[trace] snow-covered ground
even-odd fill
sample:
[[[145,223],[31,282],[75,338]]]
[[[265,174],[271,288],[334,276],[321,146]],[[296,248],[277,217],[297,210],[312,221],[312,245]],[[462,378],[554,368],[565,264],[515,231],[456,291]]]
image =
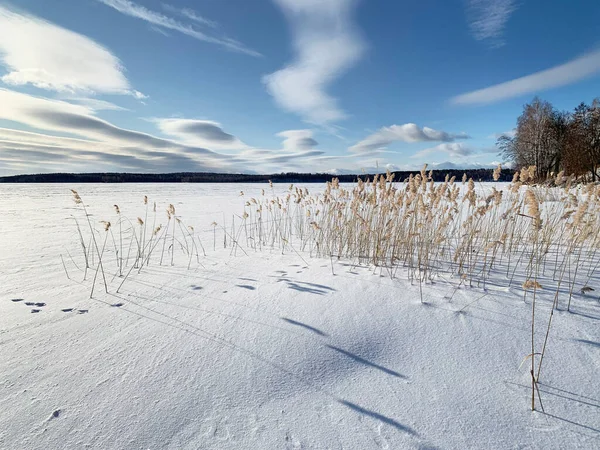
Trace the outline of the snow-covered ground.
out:
[[[591,279],[595,292],[575,295],[571,312],[556,311],[539,386],[545,413],[530,410],[531,378],[523,359],[531,350],[531,306],[518,283],[510,287],[500,277],[483,288],[456,287],[451,279],[424,285],[422,304],[418,285],[412,285],[399,272],[394,280],[378,269],[325,259],[274,249],[238,251],[223,247],[223,234],[214,238],[211,223],[230,223],[233,214],[242,214],[244,202],[268,186],[195,184],[159,185],[0,185],[0,449],[458,449],[473,448],[600,449],[600,310],[598,276]],[[83,261],[73,215],[84,221],[71,196],[70,188],[77,188],[94,221],[113,219],[115,203],[133,220],[144,212],[144,194],[163,208],[171,202],[186,223],[202,233],[207,254],[189,268],[187,259],[176,257],[174,265],[151,265],[129,276],[117,294],[122,278],[108,274],[109,294],[99,282],[90,300],[91,274],[86,281],[74,265]],[[541,293],[540,314],[547,315],[551,309]],[[284,192],[288,186],[275,185],[275,191]]]

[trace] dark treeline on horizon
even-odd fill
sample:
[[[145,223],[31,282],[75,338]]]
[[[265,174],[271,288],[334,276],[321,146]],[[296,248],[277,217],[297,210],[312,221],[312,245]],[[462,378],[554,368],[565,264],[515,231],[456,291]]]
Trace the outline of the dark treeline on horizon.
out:
[[[355,182],[359,178],[365,181],[373,178],[374,174],[335,175],[323,173],[291,173],[268,174],[262,175],[248,174],[206,173],[199,172],[184,173],[164,173],[160,174],[144,173],[59,173],[20,175],[0,177],[0,183],[266,183],[270,180],[275,183],[313,183],[331,181],[332,178],[338,178],[340,182]],[[434,181],[444,181],[446,175],[455,176],[458,181],[466,174],[468,178],[472,178],[476,181],[492,181],[493,169],[475,169],[465,170],[450,169],[446,170],[432,170],[432,177]],[[403,181],[411,175],[419,173],[419,171],[394,171],[394,181]],[[503,170],[500,181],[511,181],[514,172],[510,170]]]

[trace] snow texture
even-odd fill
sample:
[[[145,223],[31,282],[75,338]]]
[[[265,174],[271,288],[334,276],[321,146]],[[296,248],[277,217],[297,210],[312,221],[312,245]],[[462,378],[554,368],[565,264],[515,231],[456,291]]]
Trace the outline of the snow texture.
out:
[[[460,287],[443,279],[424,287],[425,304],[420,301],[419,289],[400,275],[393,280],[383,271],[342,261],[329,260],[301,258],[293,252],[270,249],[233,255],[230,249],[212,245],[211,222],[228,222],[243,209],[239,191],[258,196],[263,185],[0,185],[0,449],[464,449],[468,448],[537,449],[600,449],[600,305],[595,292],[575,296],[571,312],[556,312],[540,385],[545,413],[529,410],[531,380],[524,358],[530,351],[530,304],[524,302],[519,284],[509,288],[503,279],[488,283],[487,289]],[[72,215],[79,215],[68,189],[77,188],[95,221],[114,215],[113,204],[118,203],[122,211],[139,211],[144,194],[161,206],[172,202],[187,222],[206,230],[206,256],[188,270],[186,261],[175,260],[175,266],[153,264],[130,277],[117,295],[116,288],[122,279],[109,277],[110,294],[98,283],[93,299],[89,299],[90,285],[73,264],[82,260]],[[540,314],[547,314],[552,300],[540,301]],[[72,279],[66,277],[61,256]]]

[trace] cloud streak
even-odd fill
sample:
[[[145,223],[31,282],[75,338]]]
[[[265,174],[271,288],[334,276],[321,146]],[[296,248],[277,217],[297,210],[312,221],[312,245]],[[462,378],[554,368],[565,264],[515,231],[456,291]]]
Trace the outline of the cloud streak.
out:
[[[526,95],[572,84],[600,73],[600,49],[563,64],[529,75],[482,89],[459,95],[451,99],[452,104],[463,105],[489,104],[512,98]]]
[[[67,102],[83,105],[89,108],[93,111],[109,110],[116,111],[127,111],[127,109],[113,103],[107,101],[94,98],[86,97],[65,97],[64,100],[69,101]]]
[[[517,8],[516,0],[466,0],[467,4],[466,13],[469,27],[474,38],[479,41],[488,41],[492,47],[500,47],[504,45],[502,35],[507,22],[512,14]]]
[[[35,133],[24,134],[13,131],[12,138],[5,141],[26,143],[30,145],[62,146],[66,149],[77,150],[87,150],[105,154],[120,154],[141,155],[145,158],[161,158],[171,156],[176,159],[183,156],[193,159],[197,167],[227,166],[227,157],[202,147],[187,145],[141,132],[118,127],[111,123],[94,116],[94,111],[87,106],[32,96],[0,88],[0,120],[9,120],[39,130],[50,132],[66,133],[78,138],[72,139]]]
[[[86,172],[93,171],[172,172],[176,171],[219,172],[252,172],[256,170],[266,173],[290,170],[302,170],[321,169],[314,159],[324,155],[324,151],[319,150],[310,130],[288,130],[278,134],[282,139],[282,148],[274,149],[251,148],[223,129],[217,122],[193,119],[149,119],[174,139],[166,139],[147,133],[119,127],[95,116],[95,109],[88,105],[39,97],[0,88],[0,121],[10,121],[32,129],[28,131],[0,127],[0,173],[14,173],[58,171]],[[236,153],[219,153],[216,149],[233,149]]]
[[[295,59],[285,67],[262,78],[267,90],[279,106],[285,110],[299,115],[307,122],[322,125],[343,119],[347,116],[338,105],[337,100],[327,93],[327,88],[342,74],[355,64],[364,52],[365,44],[353,25],[351,16],[355,5],[355,0],[310,0],[299,2],[292,0],[273,0],[282,10],[292,30]]]
[[[211,20],[205,18],[196,13],[195,11],[189,8],[178,8],[169,4],[162,4],[163,8],[168,11],[177,14],[181,15],[189,19],[202,25],[207,26],[213,28],[217,28],[218,24]]]
[[[366,153],[385,149],[387,145],[398,141],[410,143],[430,141],[434,141],[451,142],[458,139],[469,139],[468,135],[464,133],[452,134],[444,131],[440,131],[427,127],[419,128],[414,122],[401,125],[393,125],[389,127],[383,127],[360,142],[349,148],[349,151],[353,153]]]
[[[96,0],[123,14],[145,21],[154,26],[175,31],[201,41],[218,45],[233,51],[235,51],[257,57],[262,55],[258,52],[247,47],[241,43],[233,39],[226,37],[219,37],[211,35],[199,30],[190,24],[187,24],[159,12],[153,11],[143,6],[128,0]],[[200,16],[195,15],[191,9],[180,10],[189,18],[197,22],[200,20]]]

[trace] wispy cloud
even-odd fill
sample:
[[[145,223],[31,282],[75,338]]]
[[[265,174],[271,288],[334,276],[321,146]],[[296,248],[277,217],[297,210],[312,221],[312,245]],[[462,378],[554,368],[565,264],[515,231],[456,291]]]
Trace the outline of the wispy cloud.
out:
[[[254,56],[262,56],[257,52],[247,47],[241,43],[231,38],[211,35],[199,30],[190,24],[184,23],[178,20],[147,8],[129,0],[96,0],[128,16],[143,20],[155,26],[176,31],[201,41],[219,45],[228,49]],[[194,13],[190,10],[186,10],[188,19]],[[197,22],[200,16],[193,15],[197,19],[191,19]]]
[[[360,142],[349,148],[350,152],[357,153],[365,153],[385,149],[387,145],[397,141],[407,142],[411,143],[415,142],[434,141],[451,142],[458,139],[470,139],[466,133],[451,134],[444,131],[440,131],[427,127],[419,128],[414,122],[401,125],[393,125],[389,127],[383,127]]]
[[[466,0],[467,4],[466,11],[467,18],[472,35],[476,40],[483,41],[488,41],[492,47],[499,47],[504,45],[504,41],[502,35],[507,22],[512,14],[517,8],[517,4],[516,0]]]
[[[107,101],[94,98],[84,97],[65,97],[64,100],[73,103],[85,106],[89,108],[93,111],[109,110],[118,111],[127,111],[127,109],[113,103]]]
[[[600,73],[600,49],[563,64],[529,75],[482,89],[459,95],[451,99],[452,103],[461,105],[476,104],[489,104],[512,98],[539,92],[571,84]]]
[[[263,78],[268,92],[272,95],[279,106],[288,111],[298,114],[307,122],[323,125],[343,119],[346,115],[338,105],[337,100],[327,93],[328,86],[357,62],[364,50],[365,44],[352,23],[352,15],[356,1],[352,0],[311,0],[299,2],[294,0],[273,0],[282,10],[292,30],[295,55],[294,61],[282,69]]]
[[[163,8],[169,12],[181,15],[189,19],[202,25],[207,26],[213,28],[217,28],[218,26],[217,22],[207,19],[201,16],[193,10],[189,8],[178,8],[169,4],[162,4]]]
[[[251,160],[254,166],[260,165],[260,171],[264,173],[272,173],[286,171],[299,171],[303,172],[312,171],[323,171],[323,158],[330,158],[335,159],[339,157],[324,156],[325,152],[321,150],[317,149],[318,143],[313,137],[313,131],[304,129],[306,130],[287,130],[276,134],[276,136],[283,138],[281,149],[248,148],[241,151],[234,157],[233,162],[245,165]]]
[[[2,81],[9,85],[20,86],[29,84],[38,88],[67,93],[98,93],[144,95],[131,89],[130,83],[124,74],[122,65],[118,58],[101,45],[86,37],[33,16],[16,12],[0,5],[0,65],[7,67],[8,73],[1,77]]]
[[[418,158],[422,158],[430,156],[434,156],[447,155],[451,157],[464,157],[473,154],[473,150],[467,147],[461,143],[443,143],[434,147],[425,149],[418,152],[410,157],[414,159]]]

